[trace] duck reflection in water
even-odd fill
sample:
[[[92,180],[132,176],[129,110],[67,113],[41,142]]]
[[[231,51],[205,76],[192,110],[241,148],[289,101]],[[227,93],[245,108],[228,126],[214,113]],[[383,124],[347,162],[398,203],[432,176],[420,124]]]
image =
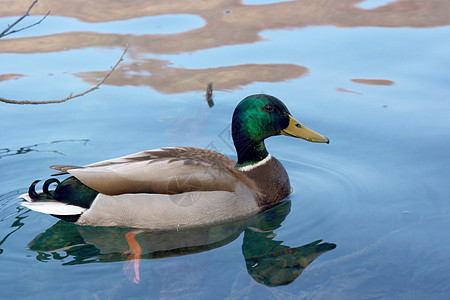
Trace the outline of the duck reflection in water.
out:
[[[323,243],[319,240],[303,246],[293,248],[282,245],[282,241],[276,241],[274,231],[279,228],[290,211],[291,202],[288,200],[258,215],[248,219],[210,227],[198,228],[189,230],[157,231],[132,230],[125,228],[80,226],[64,221],[60,221],[39,235],[29,243],[29,249],[38,253],[36,259],[44,262],[50,260],[64,260],[63,265],[73,265],[91,263],[125,261],[123,269],[126,276],[135,283],[140,283],[140,259],[152,259],[185,255],[203,252],[226,245],[240,236],[244,232],[242,251],[249,275],[256,281],[267,286],[277,286],[291,283],[320,255],[335,248],[336,244],[328,243]],[[65,251],[65,255],[60,254]]]

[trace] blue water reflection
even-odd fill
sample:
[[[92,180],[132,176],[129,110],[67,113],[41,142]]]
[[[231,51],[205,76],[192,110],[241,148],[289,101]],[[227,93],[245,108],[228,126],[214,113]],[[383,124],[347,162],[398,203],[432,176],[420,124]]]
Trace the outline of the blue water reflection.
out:
[[[174,14],[170,15],[166,15],[143,17],[117,21],[94,23],[83,22],[76,19],[65,17],[61,17],[49,15],[45,19],[38,27],[19,32],[10,37],[19,38],[34,36],[42,36],[46,35],[57,34],[74,31],[91,31],[104,34],[112,33],[119,34],[131,34],[135,35],[152,34],[175,34],[199,28],[205,25],[205,21],[200,17],[195,15],[181,14]],[[0,18],[0,27],[3,28],[17,20],[18,16],[14,17]],[[39,21],[43,16],[29,16],[21,25],[28,26]]]
[[[372,9],[384,6],[387,4],[397,1],[395,0],[366,0],[356,4],[356,6],[365,9]]]

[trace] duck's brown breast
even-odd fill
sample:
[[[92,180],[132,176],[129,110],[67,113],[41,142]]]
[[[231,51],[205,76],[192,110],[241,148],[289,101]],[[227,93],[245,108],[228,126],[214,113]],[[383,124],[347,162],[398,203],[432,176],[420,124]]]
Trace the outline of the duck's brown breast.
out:
[[[248,170],[243,170],[242,172],[255,183],[259,195],[256,198],[258,204],[261,208],[275,205],[287,197],[290,193],[290,183],[288,175],[282,164],[275,157],[271,156],[266,162]]]

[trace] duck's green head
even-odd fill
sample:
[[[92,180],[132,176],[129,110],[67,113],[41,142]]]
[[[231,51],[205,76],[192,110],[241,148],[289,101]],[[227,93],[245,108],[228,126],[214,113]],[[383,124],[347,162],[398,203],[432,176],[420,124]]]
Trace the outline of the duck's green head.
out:
[[[243,166],[255,163],[265,158],[268,154],[263,141],[268,137],[281,134],[304,139],[311,142],[324,143],[330,143],[326,137],[307,128],[295,119],[290,113],[286,106],[278,99],[273,96],[262,94],[248,96],[239,103],[234,112],[232,122],[232,133],[233,139],[238,155],[238,166]]]

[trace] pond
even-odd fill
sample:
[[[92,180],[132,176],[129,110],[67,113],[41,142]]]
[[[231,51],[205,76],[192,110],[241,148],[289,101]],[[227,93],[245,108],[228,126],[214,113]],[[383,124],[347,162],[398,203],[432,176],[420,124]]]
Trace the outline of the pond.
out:
[[[277,299],[444,299],[450,296],[450,184],[450,88],[449,81],[450,55],[450,6],[446,0],[414,1],[187,1],[82,1],[39,1],[15,30],[39,21],[50,10],[49,16],[33,27],[0,38],[0,97],[4,99],[40,101],[63,99],[90,89],[103,79],[128,47],[123,60],[98,89],[59,104],[19,105],[0,102],[0,254],[2,297],[13,299]],[[83,165],[144,150],[170,146],[192,146],[214,149],[236,160],[230,129],[232,111],[241,99],[254,93],[266,93],[281,99],[300,122],[330,138],[330,144],[315,144],[283,136],[266,139],[267,150],[285,165],[294,191],[283,204],[254,217],[228,224],[195,230],[143,233],[135,237],[144,250],[141,260],[131,260],[125,235],[133,229],[79,226],[24,208],[20,198],[35,179],[47,179],[53,172],[47,166],[62,164]],[[0,15],[0,32],[24,14],[32,2],[20,0],[2,8]],[[209,106],[204,95],[209,82],[213,84],[213,107]]]

